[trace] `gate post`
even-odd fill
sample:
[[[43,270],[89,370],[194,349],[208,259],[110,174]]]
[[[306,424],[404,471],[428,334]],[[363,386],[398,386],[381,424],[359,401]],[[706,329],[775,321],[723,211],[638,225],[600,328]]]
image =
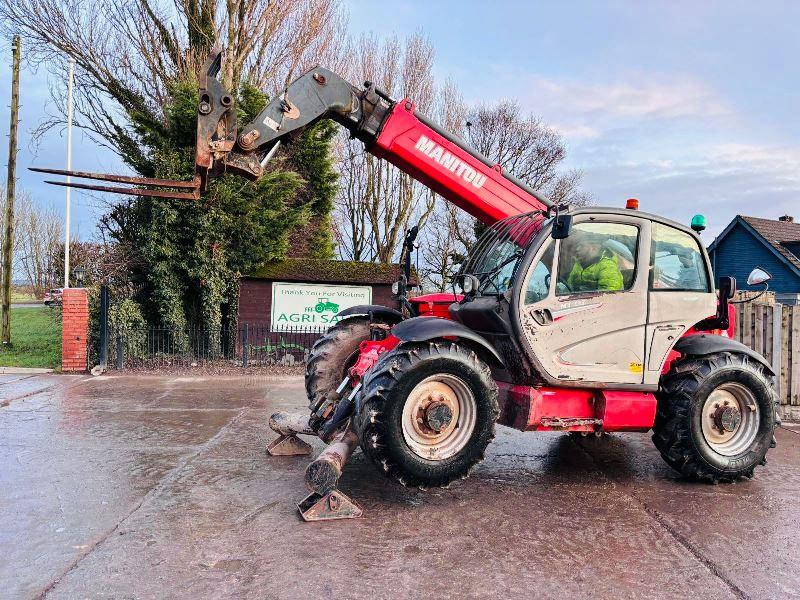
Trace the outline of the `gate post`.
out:
[[[62,372],[86,372],[88,363],[88,333],[89,317],[88,296],[86,290],[82,288],[67,288],[63,290],[62,301]]]
[[[108,366],[108,334],[109,290],[107,284],[102,284],[100,290],[100,316],[99,363],[101,368],[104,369]]]
[[[124,367],[124,338],[121,332],[118,331],[116,339],[116,369],[121,371]]]
[[[243,349],[242,366],[247,367],[249,363],[249,354],[250,350],[249,335],[249,328],[246,322],[244,326],[243,339]]]

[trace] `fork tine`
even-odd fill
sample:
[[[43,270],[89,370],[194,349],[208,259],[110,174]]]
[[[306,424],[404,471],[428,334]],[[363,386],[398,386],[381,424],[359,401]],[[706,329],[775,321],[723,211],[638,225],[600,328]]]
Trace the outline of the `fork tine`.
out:
[[[157,190],[142,188],[134,188],[110,186],[91,185],[72,182],[63,182],[47,180],[44,182],[52,185],[105,192],[130,195],[177,199],[194,200],[199,199],[199,189],[196,188],[192,193],[163,190]]]
[[[184,181],[165,179],[148,178],[131,176],[97,173],[33,167],[29,167],[29,170],[42,173],[75,177],[79,178],[142,185],[166,187],[185,189],[195,189],[200,187],[199,177],[189,181]]]

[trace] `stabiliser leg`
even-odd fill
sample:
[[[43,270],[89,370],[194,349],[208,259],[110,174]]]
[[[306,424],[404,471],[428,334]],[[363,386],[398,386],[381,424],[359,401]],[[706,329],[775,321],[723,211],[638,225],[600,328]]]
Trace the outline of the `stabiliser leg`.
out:
[[[298,434],[307,435],[315,435],[308,424],[308,415],[300,414],[290,414],[279,412],[270,416],[269,425],[272,430],[279,434],[278,438],[269,443],[266,448],[267,453],[272,456],[292,456],[307,455],[311,453],[312,448],[309,444],[297,437]]]
[[[305,480],[311,494],[298,504],[299,511],[304,521],[316,521],[353,518],[361,517],[363,511],[360,506],[337,488],[344,466],[358,444],[358,438],[349,426],[320,454],[317,459],[310,463],[306,469]]]

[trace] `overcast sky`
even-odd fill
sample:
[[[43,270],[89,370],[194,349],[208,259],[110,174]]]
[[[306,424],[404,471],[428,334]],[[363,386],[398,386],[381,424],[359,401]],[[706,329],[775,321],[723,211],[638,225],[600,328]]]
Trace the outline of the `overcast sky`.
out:
[[[583,186],[599,205],[621,206],[628,197],[639,197],[642,208],[686,223],[698,211],[708,216],[710,234],[718,233],[736,213],[775,218],[787,212],[800,218],[800,35],[800,2],[614,2],[610,3],[405,0],[346,0],[353,33],[407,34],[422,30],[435,45],[437,78],[452,77],[469,103],[512,97],[561,132],[568,145],[568,166],[583,170]],[[63,166],[65,143],[60,131],[49,134],[35,157],[29,145],[29,134],[48,109],[47,73],[25,70],[22,80],[23,102],[21,131],[20,186],[33,192],[40,203],[63,207],[63,190],[42,185],[39,178],[23,171],[29,164]],[[73,168],[91,170],[120,169],[114,156],[76,134]],[[76,225],[82,238],[91,235],[102,206],[98,199],[74,192]],[[3,91],[0,126],[7,131],[10,84],[10,45],[6,39],[0,46],[0,87]],[[7,143],[0,150],[0,162],[7,164]]]

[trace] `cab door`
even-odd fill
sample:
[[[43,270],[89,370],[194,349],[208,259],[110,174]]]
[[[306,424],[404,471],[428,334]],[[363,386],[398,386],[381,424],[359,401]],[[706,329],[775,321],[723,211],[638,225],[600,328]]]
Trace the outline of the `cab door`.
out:
[[[664,362],[673,345],[693,326],[700,321],[715,314],[717,301],[710,282],[708,262],[695,235],[667,224],[654,221],[651,225],[650,269],[648,286],[649,304],[649,323],[647,329],[647,360],[645,370],[645,383],[658,384]]]
[[[535,364],[552,384],[643,384],[646,338],[648,270],[640,265],[648,265],[650,222],[630,215],[576,216],[570,236],[563,240],[545,242],[526,273],[519,300],[520,325]]]

